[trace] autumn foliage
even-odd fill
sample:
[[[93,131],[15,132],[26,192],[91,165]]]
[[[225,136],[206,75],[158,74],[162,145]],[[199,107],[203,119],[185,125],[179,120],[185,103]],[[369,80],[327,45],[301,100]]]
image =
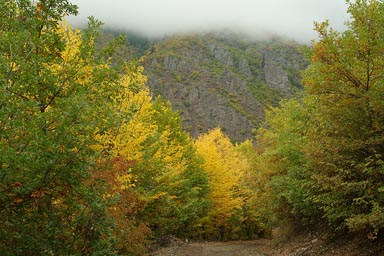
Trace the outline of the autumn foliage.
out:
[[[115,63],[111,58],[119,39],[102,49],[96,49],[94,44],[101,24],[91,18],[87,28],[81,31],[71,28],[63,22],[64,15],[77,13],[75,6],[65,1],[20,1],[0,1],[0,250],[3,255],[145,255],[148,243],[158,242],[171,235],[183,238],[212,240],[253,239],[265,235],[282,218],[293,219],[307,225],[323,224],[333,231],[364,232],[371,240],[380,237],[384,224],[384,147],[383,135],[384,125],[384,59],[383,3],[375,0],[360,0],[350,3],[349,12],[352,18],[346,31],[340,33],[331,29],[326,21],[315,25],[320,37],[308,52],[312,62],[304,76],[305,92],[298,98],[281,102],[280,106],[267,111],[267,121],[258,133],[256,142],[247,141],[235,145],[218,127],[193,140],[182,128],[180,117],[164,99],[152,97],[141,66],[134,62]]]
[[[360,0],[349,3],[350,20],[345,31],[341,33],[330,28],[328,22],[316,23],[315,27],[319,35],[319,40],[313,44],[309,54],[311,63],[304,76],[305,93],[300,100],[292,100],[282,103],[281,108],[274,109],[269,113],[265,127],[259,131],[259,139],[265,150],[259,157],[260,175],[268,182],[261,198],[274,199],[270,205],[283,215],[300,220],[303,224],[327,226],[332,232],[354,232],[366,234],[369,239],[379,239],[384,224],[383,211],[384,204],[382,195],[384,182],[383,173],[384,150],[383,145],[384,112],[383,103],[383,63],[383,14],[384,6],[381,1],[369,0]]]
[[[250,186],[246,185],[245,179],[251,178],[252,166],[249,157],[238,148],[247,147],[252,151],[253,149],[252,145],[246,142],[242,145],[237,146],[233,145],[228,137],[222,133],[220,129],[217,128],[205,134],[200,136],[195,143],[197,149],[197,153],[204,159],[203,168],[208,177],[210,190],[209,197],[210,203],[207,216],[202,219],[199,224],[201,236],[206,239],[219,239],[223,240],[245,238],[251,238],[257,235],[262,229],[257,220],[253,220],[258,217],[247,210],[250,206],[252,195],[250,190]]]
[[[101,24],[91,19],[88,28],[82,31],[71,28],[62,21],[64,14],[76,13],[76,7],[65,1],[40,1],[36,5],[28,1],[6,1],[1,3],[1,61],[0,144],[2,151],[0,158],[1,177],[0,192],[0,249],[4,255],[80,254],[105,255],[143,255],[150,240],[158,240],[170,235],[192,238],[201,238],[201,223],[229,227],[231,220],[244,204],[235,183],[240,181],[242,169],[237,169],[221,178],[217,171],[227,171],[239,163],[233,146],[227,138],[223,139],[223,148],[229,152],[216,156],[217,170],[210,170],[208,155],[211,151],[198,152],[195,143],[182,129],[179,115],[161,98],[153,99],[147,86],[142,67],[134,63],[114,63],[110,57],[119,39],[108,47],[98,50],[93,46]],[[213,177],[223,182],[226,178],[233,179],[228,187],[216,187]],[[232,163],[223,158],[233,158]],[[214,211],[213,205],[220,207]],[[204,231],[208,237],[210,231]],[[225,196],[220,199],[220,192]]]

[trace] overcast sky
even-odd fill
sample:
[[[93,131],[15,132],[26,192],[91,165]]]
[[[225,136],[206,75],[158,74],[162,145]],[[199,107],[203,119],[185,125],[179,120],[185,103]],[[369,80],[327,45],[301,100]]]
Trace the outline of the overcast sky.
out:
[[[344,22],[348,20],[346,0],[107,0],[72,0],[79,8],[79,16],[68,20],[72,23],[80,24],[85,22],[87,16],[92,16],[102,21],[108,26],[114,26],[138,31],[148,35],[156,36],[178,32],[194,32],[202,30],[232,29],[253,34],[276,34],[303,42],[308,42],[317,36],[313,29],[313,22],[328,19],[334,29],[342,30]]]

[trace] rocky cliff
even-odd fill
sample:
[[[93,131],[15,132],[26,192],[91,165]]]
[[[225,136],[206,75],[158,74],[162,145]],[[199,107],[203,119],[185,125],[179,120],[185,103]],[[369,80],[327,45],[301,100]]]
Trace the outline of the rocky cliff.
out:
[[[144,67],[149,80],[149,85],[154,95],[161,95],[172,103],[173,107],[181,113],[184,127],[193,137],[218,126],[235,141],[240,141],[253,137],[252,130],[258,127],[264,119],[264,110],[267,106],[276,104],[281,98],[293,96],[294,92],[300,89],[300,71],[306,67],[307,63],[300,52],[298,44],[279,40],[259,41],[228,33],[216,34],[211,33],[202,35],[182,35],[169,37],[153,45],[144,58]]]

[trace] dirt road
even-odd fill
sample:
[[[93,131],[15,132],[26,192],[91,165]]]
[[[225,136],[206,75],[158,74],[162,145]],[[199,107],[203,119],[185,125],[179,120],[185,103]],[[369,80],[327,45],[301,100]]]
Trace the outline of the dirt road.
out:
[[[262,239],[251,241],[212,242],[184,242],[180,240],[175,240],[170,247],[160,248],[155,252],[148,254],[151,256],[302,256],[306,255],[321,256],[379,256],[384,256],[383,247],[382,243],[377,244],[364,242],[363,238],[359,236],[353,238],[346,236],[332,242],[325,240],[321,237],[321,233],[314,233],[303,232],[303,233],[294,235],[291,237],[283,239],[281,237],[270,240],[266,239]]]
[[[216,242],[194,243],[187,243],[174,246],[168,248],[164,248],[160,251],[152,255],[155,256],[216,256],[214,255],[221,256],[265,256],[270,254],[264,254],[265,245],[263,241],[257,240],[259,241],[244,241],[222,242]]]

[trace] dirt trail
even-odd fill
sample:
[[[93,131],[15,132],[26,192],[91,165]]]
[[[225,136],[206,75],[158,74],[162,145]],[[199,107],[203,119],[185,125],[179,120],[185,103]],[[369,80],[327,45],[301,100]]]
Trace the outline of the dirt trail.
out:
[[[214,242],[192,243],[187,243],[174,246],[168,248],[164,248],[160,251],[151,255],[156,256],[212,256],[216,255],[225,256],[265,256],[270,254],[264,254],[265,248],[265,242],[262,240],[258,240],[256,241],[243,241],[221,242]]]
[[[210,242],[183,242],[179,239],[172,242],[170,247],[161,248],[154,252],[149,254],[151,256],[306,256],[308,255],[317,256],[384,256],[384,241],[377,243],[367,242],[364,237],[360,236],[353,237],[349,236],[343,236],[336,240],[332,241],[327,240],[322,237],[321,233],[313,232],[303,232],[294,234],[289,237],[288,236],[276,237],[270,240],[266,239],[262,239],[251,241]]]

